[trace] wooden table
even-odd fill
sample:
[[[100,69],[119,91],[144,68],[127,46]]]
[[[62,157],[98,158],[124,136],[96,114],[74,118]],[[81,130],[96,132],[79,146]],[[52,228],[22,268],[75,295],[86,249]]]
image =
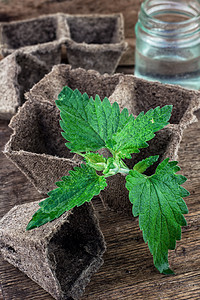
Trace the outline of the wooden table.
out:
[[[200,181],[200,121],[193,124],[185,131],[179,152],[179,164],[182,168],[181,173],[188,177],[188,181],[183,185],[190,191],[191,195],[185,199],[189,209],[189,213],[186,217],[189,226],[182,228],[182,240],[177,243],[176,251],[170,251],[169,260],[176,274],[175,276],[163,276],[155,268],[147,246],[143,241],[142,234],[138,226],[138,219],[130,218],[105,210],[101,203],[98,199],[93,201],[107,245],[107,250],[104,256],[104,264],[93,277],[81,300],[116,300],[120,299],[129,300],[137,299],[150,300],[164,299],[189,300],[196,300],[200,298]],[[30,17],[34,17],[46,13],[54,13],[58,11],[73,13],[103,13],[122,12],[125,18],[125,27],[126,37],[133,49],[134,41],[133,36],[137,13],[141,0],[117,0],[113,2],[105,0],[100,1],[86,0],[61,1],[31,0],[11,0],[0,3],[0,21],[6,20],[8,21]],[[0,218],[15,205],[41,199],[40,195],[20,171],[0,152]],[[0,299],[7,300],[49,300],[53,298],[34,282],[0,257],[0,280],[1,286]],[[9,138],[11,131],[8,127],[8,122],[0,120],[0,150],[3,150],[5,144]],[[127,66],[118,70],[127,73],[133,73],[133,67],[126,67],[132,62],[130,54],[122,63]]]

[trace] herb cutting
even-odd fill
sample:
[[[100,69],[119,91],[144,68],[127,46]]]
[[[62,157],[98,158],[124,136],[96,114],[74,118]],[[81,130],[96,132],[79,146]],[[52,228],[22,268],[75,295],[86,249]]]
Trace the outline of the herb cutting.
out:
[[[154,137],[156,132],[168,125],[172,110],[172,105],[167,105],[161,108],[157,107],[145,113],[141,112],[136,118],[125,108],[120,112],[119,106],[116,101],[112,106],[106,97],[102,102],[98,95],[94,99],[85,93],[81,94],[77,89],[73,91],[68,87],[64,87],[55,103],[60,110],[62,134],[67,141],[66,145],[71,151],[83,157],[84,164],[70,171],[68,176],[63,177],[55,184],[59,187],[48,193],[48,198],[39,203],[40,209],[34,214],[27,227],[28,230],[38,227],[61,216],[64,212],[88,202],[107,187],[106,178],[120,173],[126,175],[126,187],[129,192],[129,199],[133,206],[132,209],[134,218],[139,216],[139,225],[143,233],[143,237],[153,257],[155,267],[163,274],[173,274],[168,262],[168,250],[175,250],[176,240],[181,240],[181,226],[187,226],[186,220],[183,215],[189,213],[183,198],[189,195],[188,191],[181,186],[186,181],[186,177],[176,174],[180,169],[175,161],[163,160],[157,167],[155,173],[149,176],[142,173],[159,159],[158,155],[148,157],[139,162],[130,170],[122,159],[129,159],[140,151],[139,149],[148,147],[148,141]],[[96,152],[104,147],[109,151],[111,156],[106,158]]]

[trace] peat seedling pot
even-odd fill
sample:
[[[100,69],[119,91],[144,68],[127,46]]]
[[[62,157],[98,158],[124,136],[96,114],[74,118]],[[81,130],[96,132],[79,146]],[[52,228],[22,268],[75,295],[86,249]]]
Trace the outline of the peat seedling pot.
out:
[[[138,155],[134,155],[131,159],[126,161],[129,168],[140,160],[152,155],[160,155],[158,163],[166,157],[172,159],[176,158],[183,131],[185,127],[196,120],[193,112],[200,107],[200,92],[187,90],[178,86],[166,85],[155,82],[148,82],[130,75],[126,75],[118,74],[111,76],[107,74],[101,75],[95,71],[86,71],[82,69],[72,69],[66,65],[56,65],[53,70],[32,88],[25,96],[28,101],[20,110],[18,114],[12,119],[10,126],[14,132],[5,148],[4,152],[27,176],[41,193],[45,193],[55,187],[54,183],[60,179],[71,168],[82,161],[77,156],[73,156],[65,146],[65,141],[61,136],[59,122],[60,118],[58,110],[55,105],[55,100],[65,84],[74,90],[78,88],[81,93],[85,92],[90,96],[94,97],[97,93],[103,101],[104,96],[108,97],[111,103],[118,101],[121,110],[126,106],[131,114],[137,115],[142,111],[147,111],[151,108],[172,104],[173,108],[172,116],[170,120],[170,125],[156,134],[156,138],[149,142],[150,146],[142,150]],[[128,200],[127,193],[124,183],[124,177],[119,175],[108,178],[108,187],[100,193],[106,206],[117,211],[131,212],[131,205]],[[149,172],[154,171],[150,167]]]
[[[69,37],[68,27],[64,25],[63,18],[62,14],[57,14],[49,15],[45,15],[40,17],[22,21],[17,21],[6,23],[0,23],[0,54],[4,57],[12,53],[17,49],[29,54],[36,55],[40,59],[46,63],[49,71],[51,70],[52,66],[61,62],[61,46],[64,42],[66,37]]]
[[[34,86],[30,91],[25,94],[25,98],[28,100],[40,102],[49,102],[55,105],[55,101],[58,97],[59,92],[60,93],[64,86],[69,86],[72,90],[77,89],[82,93],[86,92],[89,96],[93,96],[94,98],[97,93],[102,100],[105,97],[109,97],[114,92],[116,87],[120,81],[120,78],[124,76],[121,74],[116,74],[111,76],[107,74],[101,75],[95,70],[89,70],[87,71],[81,68],[73,69],[70,65],[60,64],[61,65],[54,66],[51,72],[44,77],[41,81],[34,85]]]
[[[61,217],[36,229],[30,231],[26,231],[26,227],[32,216],[38,208],[38,202],[33,202],[27,204],[16,206],[9,211],[0,221],[0,247],[3,258],[23,272],[48,292],[56,299],[62,300],[73,299],[79,299],[90,280],[92,275],[96,272],[103,263],[102,256],[105,250],[105,243],[91,204],[87,204],[64,213]]]
[[[0,23],[0,56],[4,57],[12,53],[17,49],[30,54],[35,55],[46,63],[50,72],[53,65],[61,63],[61,46],[66,46],[67,50],[67,59],[73,68],[82,67],[86,69],[93,69],[103,73],[113,74],[123,53],[127,48],[127,44],[124,40],[124,23],[122,14],[102,15],[73,15],[57,13],[58,14],[46,15],[32,19],[22,21],[8,22]]]
[[[87,70],[92,69],[96,70],[102,74],[106,73],[113,74],[118,64],[123,53],[127,48],[127,44],[124,40],[124,23],[122,14],[115,14],[111,15],[65,15],[65,21],[68,25],[70,34],[70,38],[66,40],[67,56],[69,63],[75,68],[81,67]]]
[[[159,160],[152,167],[148,168],[146,174],[150,175],[154,173],[157,166],[162,160],[168,157],[172,160],[176,160],[178,156],[178,150],[182,137],[184,129],[192,123],[198,120],[194,114],[194,113],[200,106],[200,92],[185,89],[179,86],[171,85],[166,85],[156,82],[151,82],[129,75],[125,75],[120,81],[114,92],[109,99],[111,103],[115,101],[120,103],[121,99],[126,99],[126,102],[122,106],[128,107],[129,111],[137,116],[142,111],[146,112],[150,109],[158,106],[173,105],[172,114],[169,125],[155,134],[155,138],[148,142],[149,147],[140,150],[140,153],[132,155],[132,159],[126,159],[125,162],[130,169],[139,161],[152,155],[159,155]],[[110,177],[107,179],[108,187],[101,192],[101,198],[107,208],[119,212],[132,216],[132,206],[129,200],[127,189],[125,187],[125,177],[119,174],[114,177]]]
[[[80,163],[72,158],[74,156],[66,147],[64,138],[62,138],[59,123],[59,113],[55,106],[47,102],[37,102],[27,101],[19,110],[19,112],[13,117],[9,126],[14,130],[14,132],[6,146],[4,152],[29,179],[40,193],[46,193],[50,190],[55,187],[54,183],[59,180],[64,175],[75,166]]]
[[[18,107],[22,105],[25,101],[24,97],[24,93],[28,91],[33,85],[43,78],[48,71],[47,65],[36,57],[29,54],[23,53],[19,51],[15,51],[14,53],[8,56],[1,61],[0,62],[0,87],[1,85],[0,94],[0,118],[9,120],[16,112]]]
[[[103,98],[107,95],[111,95],[119,81],[120,75],[111,76],[107,75],[101,76],[95,71],[86,71],[82,69],[72,70],[70,66],[64,65],[59,65],[54,67],[52,71],[47,75],[26,94],[27,102],[20,108],[18,113],[13,117],[9,126],[13,129],[13,133],[5,148],[4,152],[8,158],[10,158],[35,186],[40,193],[46,193],[55,187],[55,182],[60,180],[62,176],[67,175],[68,171],[80,163],[68,149],[65,145],[65,140],[61,135],[61,129],[59,123],[60,117],[59,112],[55,104],[55,100],[64,86],[67,85],[73,89],[78,88],[82,91],[86,91],[91,97],[98,93]]]

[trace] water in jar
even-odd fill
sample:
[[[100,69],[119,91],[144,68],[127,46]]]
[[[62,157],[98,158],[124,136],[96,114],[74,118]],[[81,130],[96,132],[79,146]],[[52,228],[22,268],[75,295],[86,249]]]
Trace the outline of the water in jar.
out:
[[[153,81],[159,81],[163,83],[177,84],[190,89],[200,89],[200,10],[200,5],[189,7],[188,1],[162,1],[150,0],[143,3],[136,28],[136,42],[135,65],[135,75],[138,77]],[[197,1],[190,1],[190,4]]]

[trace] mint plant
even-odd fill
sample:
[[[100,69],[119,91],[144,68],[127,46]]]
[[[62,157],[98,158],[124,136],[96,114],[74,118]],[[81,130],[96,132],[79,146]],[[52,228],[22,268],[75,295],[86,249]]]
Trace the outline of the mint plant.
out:
[[[67,141],[66,145],[71,151],[83,157],[84,163],[70,171],[68,176],[61,177],[62,181],[56,182],[57,188],[48,193],[49,197],[39,203],[40,208],[33,216],[27,227],[28,230],[38,227],[61,216],[64,212],[88,202],[96,195],[107,186],[106,178],[119,173],[126,175],[126,186],[128,190],[134,218],[139,216],[139,225],[143,233],[143,237],[153,257],[155,267],[163,274],[173,274],[168,262],[168,249],[175,250],[176,240],[181,240],[181,226],[186,226],[187,224],[183,214],[187,214],[188,210],[183,198],[190,194],[181,185],[187,180],[184,176],[176,174],[180,169],[175,161],[164,160],[158,165],[154,175],[148,176],[142,173],[159,159],[159,155],[151,156],[139,162],[130,170],[123,160],[132,158],[131,154],[138,153],[141,148],[148,147],[147,141],[151,140],[155,135],[154,133],[168,125],[172,110],[172,105],[150,109],[145,115],[142,111],[136,118],[125,108],[121,112],[116,101],[112,106],[106,97],[102,102],[97,94],[94,100],[85,93],[82,95],[77,89],[73,91],[68,87],[64,87],[55,103],[60,111],[61,120],[60,125],[63,130],[62,135]],[[110,157],[105,158],[96,151],[103,148],[109,149]]]

